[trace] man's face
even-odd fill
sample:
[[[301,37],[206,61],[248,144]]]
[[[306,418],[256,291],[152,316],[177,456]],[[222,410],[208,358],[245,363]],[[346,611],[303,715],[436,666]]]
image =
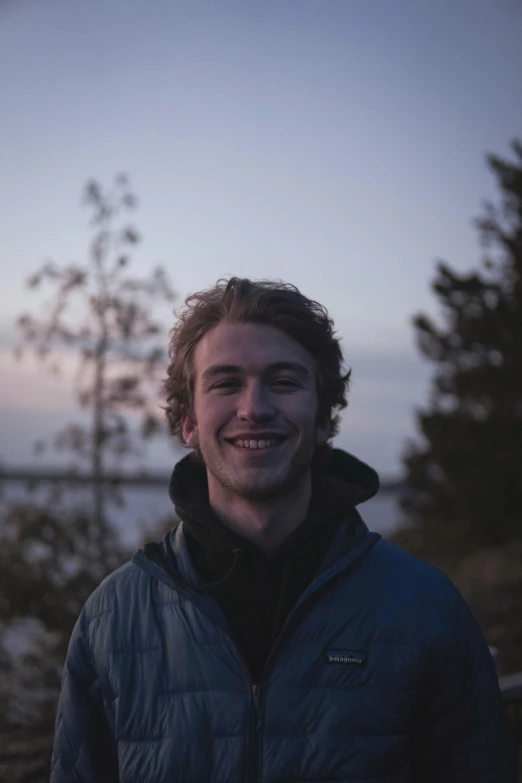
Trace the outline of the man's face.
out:
[[[262,324],[222,323],[205,335],[196,346],[194,357],[194,391],[193,410],[183,415],[183,436],[189,447],[199,449],[206,465],[211,498],[217,492],[253,500],[262,500],[280,496],[309,476],[310,466],[317,445],[327,443],[329,431],[317,425],[318,399],[313,358],[301,345],[279,329]]]

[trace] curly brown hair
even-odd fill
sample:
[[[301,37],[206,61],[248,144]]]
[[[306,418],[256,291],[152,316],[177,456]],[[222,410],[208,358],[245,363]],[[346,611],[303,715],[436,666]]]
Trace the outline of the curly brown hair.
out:
[[[279,281],[267,280],[252,280],[233,277],[229,280],[221,279],[210,289],[194,293],[188,296],[176,324],[170,333],[169,352],[169,363],[163,389],[167,404],[165,410],[170,432],[184,444],[182,433],[182,411],[192,406],[194,383],[193,357],[196,346],[204,335],[221,323],[261,323],[280,329],[298,342],[309,352],[316,362],[319,403],[318,420],[322,424],[331,423],[331,438],[338,432],[341,410],[347,406],[347,394],[352,370],[343,373],[343,357],[340,341],[335,335],[333,322],[324,306],[306,297],[293,285]]]

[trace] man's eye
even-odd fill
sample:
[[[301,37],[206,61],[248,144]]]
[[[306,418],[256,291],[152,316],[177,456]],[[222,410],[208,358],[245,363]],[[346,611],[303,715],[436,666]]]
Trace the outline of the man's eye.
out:
[[[224,388],[230,388],[238,385],[238,381],[230,380],[228,381],[222,381],[214,385],[212,388],[217,389]]]
[[[283,378],[279,379],[275,379],[273,383],[280,386],[296,387],[298,384],[295,380],[288,378]]]

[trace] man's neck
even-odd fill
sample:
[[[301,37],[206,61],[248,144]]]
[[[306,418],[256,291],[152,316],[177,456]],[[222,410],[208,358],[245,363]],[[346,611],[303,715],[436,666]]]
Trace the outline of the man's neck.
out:
[[[311,478],[309,476],[298,485],[283,496],[265,501],[252,501],[224,491],[220,488],[214,487],[209,481],[209,504],[214,512],[226,526],[252,543],[267,554],[276,551],[293,532],[297,529],[307,516],[311,497]]]

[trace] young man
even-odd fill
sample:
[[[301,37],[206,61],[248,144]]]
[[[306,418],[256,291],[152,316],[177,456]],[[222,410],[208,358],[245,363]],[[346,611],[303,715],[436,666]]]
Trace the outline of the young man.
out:
[[[342,372],[342,352],[325,309],[288,284],[233,279],[190,297],[171,338],[170,363],[165,388],[170,430],[193,451],[175,466],[169,490],[182,523],[158,544],[149,544],[103,582],[86,603],[71,638],[57,720],[51,783],[277,783],[335,781],[394,783],[514,783],[514,778],[495,670],[485,642],[463,600],[444,575],[369,532],[355,507],[378,492],[377,473],[354,457],[330,446],[346,397],[350,373]]]

